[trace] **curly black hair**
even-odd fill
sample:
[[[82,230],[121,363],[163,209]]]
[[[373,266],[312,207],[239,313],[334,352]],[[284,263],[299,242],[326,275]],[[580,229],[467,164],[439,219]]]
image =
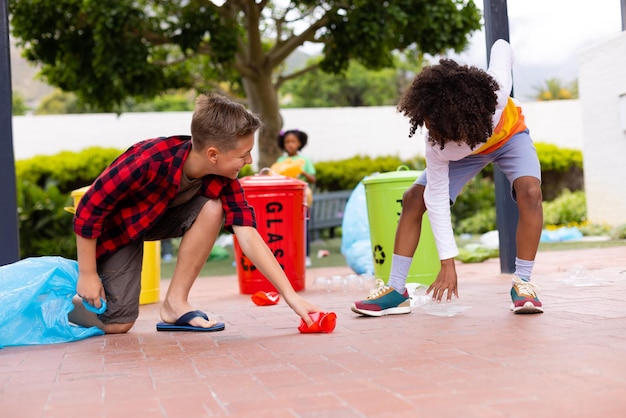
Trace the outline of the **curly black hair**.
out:
[[[308,140],[308,136],[305,132],[295,129],[280,133],[277,139],[279,148],[284,151],[285,150],[284,146],[284,142],[285,138],[288,134],[292,134],[296,136],[299,140],[300,144],[298,150],[302,150],[306,145]]]
[[[485,142],[493,133],[493,118],[497,102],[496,92],[499,88],[498,83],[486,72],[476,67],[461,65],[450,59],[440,59],[439,64],[426,67],[415,77],[410,87],[401,98],[397,107],[398,111],[410,119],[411,126],[409,137],[414,135],[418,127],[426,124],[429,132],[429,141],[434,145],[439,145],[442,150],[447,142],[466,143],[473,149],[478,145]]]

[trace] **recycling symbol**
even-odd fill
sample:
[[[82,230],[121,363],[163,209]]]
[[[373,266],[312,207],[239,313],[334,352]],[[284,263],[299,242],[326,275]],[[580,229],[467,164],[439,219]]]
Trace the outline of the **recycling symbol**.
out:
[[[383,265],[385,261],[385,252],[383,251],[383,247],[380,245],[375,245],[373,252],[373,257],[375,264]]]

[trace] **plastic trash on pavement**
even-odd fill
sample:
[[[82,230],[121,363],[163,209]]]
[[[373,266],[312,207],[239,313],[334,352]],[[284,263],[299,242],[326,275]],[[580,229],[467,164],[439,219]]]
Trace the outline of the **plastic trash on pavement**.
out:
[[[307,325],[302,318],[300,325],[297,329],[302,333],[331,333],[335,328],[337,315],[333,312],[317,312],[309,314],[310,318],[314,321],[311,326],[307,326]]]

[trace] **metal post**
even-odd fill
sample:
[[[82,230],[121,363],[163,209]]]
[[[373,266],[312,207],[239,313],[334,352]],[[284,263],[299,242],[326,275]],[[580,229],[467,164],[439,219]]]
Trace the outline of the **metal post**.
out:
[[[10,61],[10,48],[7,0],[0,0],[0,266],[19,261],[19,242],[15,166],[12,135],[12,95]]]
[[[494,166],[494,174],[497,224],[499,235],[500,264],[502,273],[513,273],[515,269],[516,245],[516,233],[519,214],[517,206],[510,195],[511,184],[501,170]],[[484,0],[484,13],[487,55],[489,61],[491,45],[498,39],[503,39],[509,41],[509,32],[507,6],[507,0]]]
[[[626,31],[626,0],[621,0],[621,17],[622,27],[622,31]]]

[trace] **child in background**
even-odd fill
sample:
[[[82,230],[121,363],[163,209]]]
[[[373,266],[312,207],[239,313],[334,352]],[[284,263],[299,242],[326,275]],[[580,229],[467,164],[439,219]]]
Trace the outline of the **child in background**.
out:
[[[307,201],[310,207],[312,202],[312,187],[316,181],[316,171],[313,163],[310,158],[300,154],[300,151],[306,146],[308,139],[308,135],[302,131],[295,129],[281,132],[278,137],[278,145],[286,154],[278,158],[276,163],[271,167],[279,174],[294,176],[294,172],[298,179],[307,183]],[[306,266],[311,266],[310,251],[310,239],[307,227],[306,252]],[[284,167],[285,172],[280,169]]]
[[[511,291],[512,304],[511,308],[514,313],[542,313],[543,308],[538,296],[539,289],[530,279],[540,238],[543,221],[540,164],[519,104],[511,98],[513,53],[509,43],[500,39],[492,45],[489,68],[486,72],[475,67],[461,66],[452,60],[442,59],[439,64],[424,68],[398,103],[398,110],[411,120],[410,137],[423,125],[428,130],[425,156],[427,169],[403,195],[403,206],[396,233],[389,283],[366,299],[353,303],[352,310],[363,315],[375,316],[410,313],[410,299],[405,286],[413,255],[419,242],[422,224],[422,217],[427,209],[441,263],[441,269],[436,279],[427,291],[438,303],[444,298],[458,297],[457,278],[454,259],[458,252],[451,224],[450,208],[463,186],[488,164],[493,162],[506,175],[512,186],[511,193],[519,208],[519,220],[516,233],[517,253]]]
[[[280,293],[289,306],[310,326],[313,322],[308,314],[319,310],[295,292],[280,265],[257,230],[254,210],[247,203],[244,192],[237,178],[241,169],[252,162],[251,154],[255,133],[262,125],[260,119],[242,106],[219,95],[199,95],[191,121],[191,136],[160,137],[139,142],[128,149],[100,174],[79,202],[74,219],[79,271],[75,309],[69,314],[71,322],[87,327],[96,326],[108,333],[125,333],[134,325],[139,313],[143,245],[144,241],[182,237],[173,276],[160,309],[161,321],[156,330],[195,331],[221,331],[225,325],[209,319],[205,313],[192,307],[188,300],[191,288],[208,258],[222,226],[236,235],[243,251]],[[104,305],[108,306],[103,313],[93,313]]]

